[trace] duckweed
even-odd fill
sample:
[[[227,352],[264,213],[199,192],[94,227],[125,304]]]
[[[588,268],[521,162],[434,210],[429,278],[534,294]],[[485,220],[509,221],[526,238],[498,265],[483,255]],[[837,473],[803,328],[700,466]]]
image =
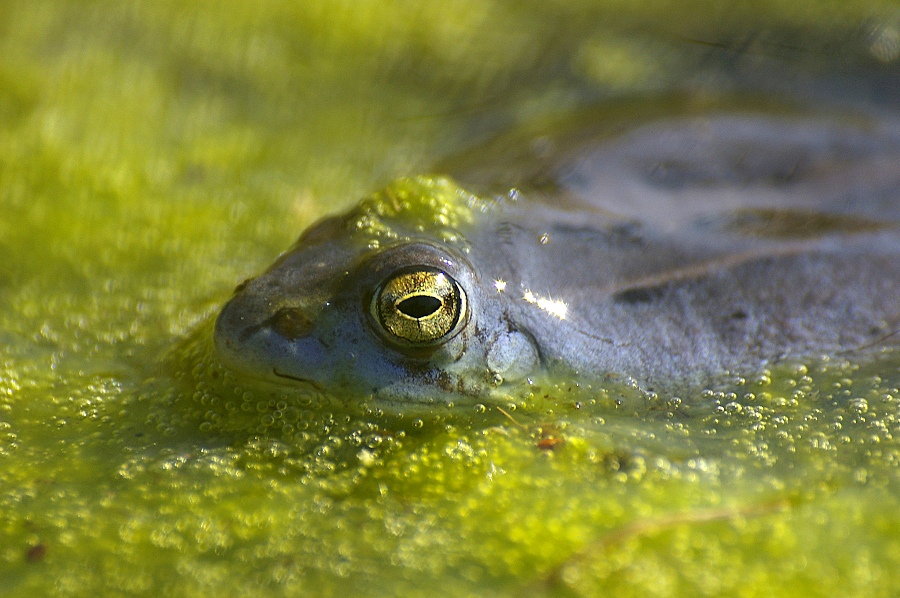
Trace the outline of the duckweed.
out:
[[[663,90],[727,87],[791,38],[797,64],[816,72],[824,55],[842,69],[895,61],[887,44],[899,21],[892,1],[748,3],[724,18],[720,3],[517,2],[457,0],[431,5],[402,2],[121,2],[35,3],[11,1],[0,4],[0,454],[0,594],[5,596],[164,595],[190,596],[467,595],[856,595],[891,596],[900,592],[900,362],[896,351],[875,347],[861,354],[774,364],[764,372],[734,372],[727,382],[694,396],[642,392],[623,379],[592,387],[574,380],[534,379],[496,406],[456,407],[397,414],[361,397],[333,397],[242,380],[216,362],[210,346],[210,320],[236,282],[265,266],[319,215],[347,207],[391,179],[428,171],[430,164],[499,130],[600,100]],[[750,49],[722,60],[686,38]],[[734,31],[762,31],[753,40]]]

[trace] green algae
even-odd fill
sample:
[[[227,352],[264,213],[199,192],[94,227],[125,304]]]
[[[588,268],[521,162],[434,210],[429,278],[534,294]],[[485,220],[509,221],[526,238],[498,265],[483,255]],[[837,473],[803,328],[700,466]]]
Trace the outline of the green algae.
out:
[[[626,386],[607,385],[601,390],[537,381],[505,408],[516,422],[487,407],[427,414],[383,414],[374,406],[327,403],[316,397],[292,397],[275,387],[234,383],[209,357],[203,334],[176,354],[195,352],[194,366],[179,379],[195,394],[151,392],[118,417],[141,426],[108,425],[106,438],[84,439],[55,460],[40,462],[41,476],[23,475],[5,499],[6,522],[19,545],[50,547],[39,567],[52,567],[57,594],[78,593],[87,586],[112,592],[195,593],[234,588],[235,593],[408,593],[422,596],[440,590],[466,595],[570,591],[588,596],[605,590],[631,594],[831,593],[874,584],[888,595],[897,589],[891,573],[900,559],[896,513],[900,378],[884,379],[880,373],[896,367],[896,356],[885,354],[864,368],[843,360],[788,364],[687,402],[638,394]],[[21,581],[23,593],[48,587],[39,569]],[[542,440],[557,438],[551,449]]]
[[[462,189],[450,178],[443,176],[417,176],[402,178],[391,183],[383,189],[364,198],[347,216],[347,227],[350,231],[363,235],[371,243],[403,238],[411,232],[427,231],[445,242],[454,243],[461,240],[460,227],[474,221],[475,213],[488,210],[489,202]]]
[[[697,47],[644,31],[671,21],[672,3],[558,2],[510,3],[459,1],[431,8],[407,2],[237,3],[0,3],[0,595],[161,595],[573,595],[896,595],[899,591],[900,371],[896,352],[814,359],[741,375],[699,397],[648,396],[614,379],[600,389],[560,380],[535,380],[501,405],[514,421],[487,405],[405,414],[387,413],[360,397],[326,397],[240,380],[216,362],[209,345],[209,321],[237,281],[262,269],[318,215],[346,207],[390,179],[424,170],[435,160],[496,131],[600,97],[671,86],[697,59]],[[815,29],[808,57],[841,39],[840,65],[866,57],[871,41],[846,24],[897,28],[893,3],[807,2],[737,6],[724,18],[719,2],[677,9],[681,35],[730,36],[714,23]],[[435,213],[427,203],[413,211],[432,223]],[[749,52],[747,61],[763,61],[767,52]]]

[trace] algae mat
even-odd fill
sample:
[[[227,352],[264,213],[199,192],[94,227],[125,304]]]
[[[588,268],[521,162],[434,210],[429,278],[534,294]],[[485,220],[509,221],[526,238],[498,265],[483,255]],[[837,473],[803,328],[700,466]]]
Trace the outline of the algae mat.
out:
[[[892,2],[765,2],[726,11],[717,3],[455,2],[381,2],[1,2],[0,11],[0,590],[3,595],[481,595],[895,595],[900,592],[899,357],[888,350],[860,364],[849,356],[784,364],[689,398],[641,394],[627,386],[581,387],[576,381],[540,380],[504,405],[455,406],[426,413],[390,414],[346,396],[327,401],[238,381],[209,354],[210,320],[238,281],[262,269],[318,216],[341,209],[395,177],[425,171],[431,163],[517,125],[611,99],[689,89],[712,93],[759,84],[776,91],[805,78],[755,79],[774,61],[812,75],[841,72],[857,83],[897,67],[900,14]],[[890,105],[872,84],[863,99]]]

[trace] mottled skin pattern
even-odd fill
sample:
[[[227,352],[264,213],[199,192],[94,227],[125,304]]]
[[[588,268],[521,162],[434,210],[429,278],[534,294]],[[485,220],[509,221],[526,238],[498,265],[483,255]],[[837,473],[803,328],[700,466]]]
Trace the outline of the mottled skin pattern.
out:
[[[287,383],[370,394],[387,403],[482,400],[535,373],[558,367],[587,380],[629,376],[645,387],[685,388],[707,383],[729,370],[751,371],[786,356],[820,355],[895,342],[900,319],[900,124],[886,120],[714,113],[654,120],[569,144],[559,139],[541,139],[532,150],[516,152],[515,164],[481,163],[452,172],[464,188],[497,191],[516,173],[518,190],[480,200],[444,177],[401,180],[346,215],[324,220],[310,230],[265,273],[241,286],[216,321],[216,343],[224,360],[238,370]],[[414,264],[437,268],[455,278],[467,296],[468,311],[458,330],[439,344],[422,348],[396,346],[386,340],[369,308],[374,290],[391,273]]]

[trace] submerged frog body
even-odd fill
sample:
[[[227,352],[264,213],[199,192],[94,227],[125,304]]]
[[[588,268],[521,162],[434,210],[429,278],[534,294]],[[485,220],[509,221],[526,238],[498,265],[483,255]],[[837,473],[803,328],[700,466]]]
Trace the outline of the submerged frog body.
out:
[[[810,116],[776,116],[751,113],[661,118],[611,134],[584,135],[574,144],[544,138],[508,163],[471,165],[455,176],[404,179],[363,200],[353,211],[316,223],[262,275],[241,285],[218,317],[214,340],[224,360],[237,370],[283,382],[372,395],[386,403],[481,400],[539,372],[558,367],[583,378],[630,377],[646,387],[700,385],[729,370],[749,371],[786,356],[833,353],[894,342],[900,321],[900,125],[882,120],[842,122]],[[476,195],[466,188],[496,189],[518,175],[517,189]]]

